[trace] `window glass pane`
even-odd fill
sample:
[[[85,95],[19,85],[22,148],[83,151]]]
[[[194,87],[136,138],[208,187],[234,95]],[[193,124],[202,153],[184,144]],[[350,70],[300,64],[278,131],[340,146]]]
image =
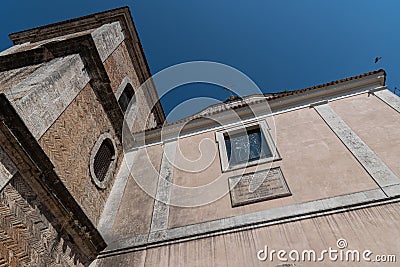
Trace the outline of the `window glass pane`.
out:
[[[232,140],[232,153],[234,154],[236,163],[245,162],[249,159],[249,143],[246,135],[238,135],[240,136],[233,137]]]
[[[126,94],[122,93],[118,101],[121,108],[123,112],[125,112],[129,104],[129,100]]]
[[[248,132],[236,134],[228,136],[227,134],[225,137],[225,142],[229,164],[232,165],[248,162],[256,160],[263,158],[271,157],[272,154],[268,146],[266,141],[259,128],[248,130],[246,131]]]
[[[119,99],[118,98],[118,102],[123,112],[125,113],[128,107],[130,102],[135,94],[133,88],[130,84],[127,84],[127,85],[121,95]]]
[[[225,137],[225,142],[227,153],[229,163],[231,160],[231,143],[229,138]]]
[[[250,146],[250,156],[249,158],[250,160],[254,159],[253,160],[261,158],[271,157],[273,155],[272,154],[266,141],[259,128],[252,130],[248,131],[249,140]]]

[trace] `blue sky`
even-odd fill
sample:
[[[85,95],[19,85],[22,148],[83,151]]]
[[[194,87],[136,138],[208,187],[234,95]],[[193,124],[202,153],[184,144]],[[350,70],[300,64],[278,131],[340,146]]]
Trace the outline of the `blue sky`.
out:
[[[174,64],[197,60],[208,60],[223,63],[236,68],[250,77],[265,93],[298,89],[347,77],[382,68],[388,72],[387,83],[392,91],[395,86],[400,87],[400,34],[398,30],[400,23],[400,1],[396,0],[301,0],[286,0],[218,1],[214,0],[190,1],[141,0],[137,1],[89,1],[85,0],[55,1],[3,1],[0,11],[0,50],[7,48],[12,45],[8,38],[9,33],[126,5],[130,6],[134,19],[151,71],[155,73]],[[200,99],[180,108],[169,118],[170,122],[200,110],[209,104],[226,99],[230,94],[222,88],[205,84],[193,84],[178,87],[161,99],[167,114],[176,106],[188,99]],[[379,63],[375,64],[373,59],[378,56],[383,57]],[[216,99],[206,101],[204,97]],[[235,90],[242,90],[232,85]]]

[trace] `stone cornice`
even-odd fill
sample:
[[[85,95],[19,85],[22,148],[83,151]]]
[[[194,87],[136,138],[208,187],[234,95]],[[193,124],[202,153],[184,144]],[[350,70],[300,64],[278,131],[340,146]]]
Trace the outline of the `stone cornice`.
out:
[[[109,78],[91,35],[88,34],[65,40],[43,44],[41,47],[26,51],[3,56],[0,57],[0,71],[4,71],[25,66],[47,62],[55,58],[63,57],[74,54],[79,54],[81,57],[90,78],[90,84],[103,107],[111,122],[115,131],[121,141],[122,136],[123,114],[119,107],[117,100],[115,98],[111,87]]]
[[[271,115],[284,111],[306,106],[321,101],[331,101],[338,98],[348,96],[359,93],[365,93],[371,90],[382,90],[386,89],[384,72],[382,71],[370,75],[324,87],[306,91],[298,94],[294,94],[270,100],[268,96],[262,98],[258,95],[246,97],[245,103],[230,103],[228,107],[221,109],[215,104],[215,112],[211,111],[199,117],[195,115],[174,123],[164,125],[162,128],[158,128],[135,134],[136,145],[140,147],[141,145],[161,142],[161,134],[165,140],[180,138],[205,131],[216,130],[217,128],[238,123],[238,116],[244,121]],[[271,110],[265,110],[267,104]],[[144,142],[143,138],[147,139]]]

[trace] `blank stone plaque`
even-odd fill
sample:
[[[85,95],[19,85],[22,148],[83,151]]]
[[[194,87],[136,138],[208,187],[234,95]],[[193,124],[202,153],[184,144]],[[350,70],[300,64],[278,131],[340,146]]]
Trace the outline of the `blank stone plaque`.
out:
[[[248,204],[291,195],[291,193],[288,187],[280,167],[276,167],[268,170],[264,170],[253,173],[246,174],[229,178],[229,183],[232,207],[235,207]]]

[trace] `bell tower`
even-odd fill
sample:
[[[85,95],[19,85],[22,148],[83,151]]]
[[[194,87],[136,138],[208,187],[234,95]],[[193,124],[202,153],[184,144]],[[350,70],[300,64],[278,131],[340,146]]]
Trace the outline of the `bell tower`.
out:
[[[128,97],[136,97],[135,112],[153,115],[139,122],[150,127],[162,124],[166,120],[155,88],[148,88],[139,94],[134,94],[135,90],[151,76],[148,65],[128,8],[125,7],[11,34],[14,46],[0,53],[0,209],[2,219],[0,223],[0,266],[46,266],[59,264],[63,266],[88,265],[107,245],[97,228],[101,214],[122,161],[122,127],[127,106],[120,98],[125,88],[132,88]]]

